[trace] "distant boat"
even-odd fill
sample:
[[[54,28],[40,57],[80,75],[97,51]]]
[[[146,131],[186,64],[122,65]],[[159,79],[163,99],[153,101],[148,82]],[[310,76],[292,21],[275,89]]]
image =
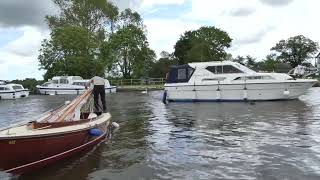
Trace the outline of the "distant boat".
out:
[[[296,79],[286,74],[278,73],[258,73],[238,63],[230,61],[215,61],[213,62],[207,62],[191,63],[184,65],[175,66],[171,67],[165,86],[165,93],[166,97],[162,98],[170,102],[171,101],[245,101],[274,100],[281,100],[294,99],[305,93],[318,80],[308,79]]]
[[[91,111],[81,108],[87,106],[91,97],[91,90],[88,90],[73,101],[68,103],[53,111],[44,114],[44,116],[37,120],[13,126],[0,130],[0,169],[1,169],[8,173],[22,174],[67,158],[82,151],[88,150],[103,140],[111,131],[111,115],[108,113],[103,113],[99,116],[95,115]]]
[[[86,91],[85,87],[87,83],[90,80],[86,80],[79,76],[56,76],[47,82],[41,85],[37,85],[38,92],[41,94],[50,95],[54,95],[73,94],[81,94]],[[117,88],[115,87],[117,86],[111,86],[108,80],[106,78],[105,80],[105,92],[108,93],[115,93]]]
[[[0,100],[7,99],[15,99],[27,97],[29,96],[29,90],[24,88],[21,84],[6,84],[5,82],[1,81],[0,82]]]

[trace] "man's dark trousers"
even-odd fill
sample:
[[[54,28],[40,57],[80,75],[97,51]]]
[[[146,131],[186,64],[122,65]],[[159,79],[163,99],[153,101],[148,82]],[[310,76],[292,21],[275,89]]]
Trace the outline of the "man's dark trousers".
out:
[[[99,96],[100,94],[100,98],[102,103],[103,108],[103,112],[106,112],[107,108],[106,108],[105,91],[105,86],[103,85],[94,85],[93,91],[94,97],[94,103],[96,111],[100,111],[99,100]]]

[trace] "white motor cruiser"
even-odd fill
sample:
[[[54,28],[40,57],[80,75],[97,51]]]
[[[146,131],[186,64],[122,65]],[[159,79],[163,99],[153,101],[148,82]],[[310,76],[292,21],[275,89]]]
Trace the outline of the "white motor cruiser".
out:
[[[238,63],[230,61],[216,61],[210,62],[190,63],[186,65],[175,66],[171,67],[165,86],[164,100],[173,101],[248,101],[271,100],[283,100],[294,99],[305,93],[316,81],[312,79],[295,79],[287,74],[277,73],[258,73]]]
[[[15,99],[27,97],[29,96],[29,90],[24,88],[21,84],[6,84],[5,82],[1,81],[0,82],[0,100],[7,99]]]
[[[79,76],[57,76],[52,78],[52,79],[45,83],[37,86],[38,91],[40,94],[51,95],[73,94],[81,94],[86,91],[85,86],[89,80],[86,80]],[[111,86],[108,80],[105,79],[105,92],[108,93],[112,93],[116,92],[116,86]]]

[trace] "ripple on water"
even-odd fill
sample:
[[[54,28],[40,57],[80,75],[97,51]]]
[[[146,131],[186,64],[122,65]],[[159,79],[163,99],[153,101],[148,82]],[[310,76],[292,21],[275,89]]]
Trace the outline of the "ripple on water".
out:
[[[157,179],[320,179],[320,88],[313,88],[298,100],[273,102],[239,103],[171,103],[165,106],[161,101],[161,91],[152,91],[147,94],[142,94],[138,92],[130,92],[108,95],[108,104],[114,120],[120,124],[120,129],[115,132],[111,141],[101,144],[91,152],[81,157],[77,157],[35,173],[30,176],[24,176],[23,179]],[[48,110],[73,97],[67,96],[62,97],[54,96],[35,96],[21,101],[0,101],[0,125],[3,126],[15,121],[32,118],[39,114]],[[15,118],[18,113],[22,119]]]

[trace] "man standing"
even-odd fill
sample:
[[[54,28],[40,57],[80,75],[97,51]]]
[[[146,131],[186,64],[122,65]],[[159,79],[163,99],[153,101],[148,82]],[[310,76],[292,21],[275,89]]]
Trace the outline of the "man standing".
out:
[[[90,84],[91,82],[94,86],[93,90],[94,98],[94,105],[97,112],[98,110],[98,113],[101,109],[100,110],[99,99],[99,95],[101,100],[103,108],[103,112],[107,112],[105,96],[105,80],[103,78],[96,76],[94,76],[94,77],[90,79]]]

